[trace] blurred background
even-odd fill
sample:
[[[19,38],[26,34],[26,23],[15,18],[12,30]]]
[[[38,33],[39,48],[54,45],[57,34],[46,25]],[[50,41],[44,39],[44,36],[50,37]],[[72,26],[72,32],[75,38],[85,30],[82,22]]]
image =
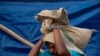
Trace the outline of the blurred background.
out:
[[[21,36],[25,39],[29,41],[34,44],[36,44],[41,37],[40,26],[41,28],[41,23],[36,20],[35,18],[36,14],[42,10],[47,9],[57,9],[61,8],[61,7],[66,9],[68,13],[69,19],[69,21],[70,25],[71,25],[84,28],[94,29],[96,30],[92,35],[92,36],[87,45],[83,50],[86,55],[89,56],[100,56],[100,43],[99,45],[100,41],[100,0],[0,0],[0,24],[2,24],[16,33]],[[0,56],[27,56],[31,48],[27,46],[19,41],[13,38],[5,32],[1,30],[0,31]],[[44,45],[42,48],[45,49]]]

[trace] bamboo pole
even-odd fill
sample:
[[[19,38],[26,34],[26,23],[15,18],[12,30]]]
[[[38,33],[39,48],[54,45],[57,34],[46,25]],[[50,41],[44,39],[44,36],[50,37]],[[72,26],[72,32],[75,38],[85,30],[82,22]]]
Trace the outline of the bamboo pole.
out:
[[[35,45],[30,42],[26,40],[25,39],[14,32],[6,27],[4,25],[0,24],[0,29],[2,30],[14,38],[18,40],[23,43],[32,48],[33,47],[35,47],[33,46]],[[44,50],[40,49],[40,53],[41,52]]]

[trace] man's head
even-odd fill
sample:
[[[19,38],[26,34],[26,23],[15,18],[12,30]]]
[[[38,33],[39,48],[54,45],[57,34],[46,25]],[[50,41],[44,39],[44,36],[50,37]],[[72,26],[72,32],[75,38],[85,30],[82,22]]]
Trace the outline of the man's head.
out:
[[[56,52],[55,44],[50,42],[47,42],[46,40],[45,44],[46,46],[49,50],[52,55],[57,55],[57,50]]]
[[[52,55],[55,55],[53,56],[57,55],[57,51],[56,50],[54,37],[53,32],[49,32],[48,34],[44,35],[43,40],[43,41],[45,44],[47,48],[48,48]]]

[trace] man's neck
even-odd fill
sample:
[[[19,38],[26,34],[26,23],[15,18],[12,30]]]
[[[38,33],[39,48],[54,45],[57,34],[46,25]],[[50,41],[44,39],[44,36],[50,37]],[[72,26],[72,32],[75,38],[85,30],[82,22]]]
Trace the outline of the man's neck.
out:
[[[51,55],[54,56],[59,56],[57,55]]]
[[[58,56],[56,55],[51,55],[54,56]]]

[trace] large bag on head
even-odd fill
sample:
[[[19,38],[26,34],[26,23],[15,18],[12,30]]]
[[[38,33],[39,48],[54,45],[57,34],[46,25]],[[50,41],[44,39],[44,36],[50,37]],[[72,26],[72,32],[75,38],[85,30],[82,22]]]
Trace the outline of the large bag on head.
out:
[[[59,24],[61,27],[60,28],[60,32],[63,38],[63,40],[67,48],[70,50],[70,49],[80,53],[83,54],[84,54],[82,51],[82,50],[88,42],[90,38],[93,31],[93,30],[88,29],[84,28],[79,28],[74,26],[70,26],[69,24],[67,12],[62,8],[58,9],[60,10],[44,10],[37,14],[39,15],[35,16],[38,17],[36,19],[42,22],[41,31],[44,35],[44,41],[52,41],[50,42],[54,43],[54,36],[52,31],[48,30],[48,28],[51,24],[53,21],[54,20],[56,20]],[[45,17],[48,17],[46,20]]]

